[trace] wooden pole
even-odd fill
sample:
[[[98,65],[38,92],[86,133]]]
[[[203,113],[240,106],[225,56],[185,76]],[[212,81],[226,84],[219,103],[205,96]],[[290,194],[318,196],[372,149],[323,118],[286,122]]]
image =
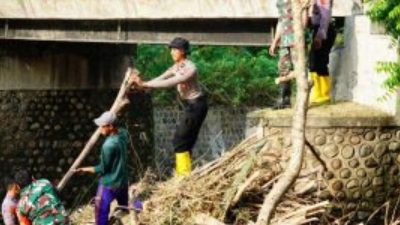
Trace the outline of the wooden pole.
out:
[[[97,128],[88,141],[79,155],[70,168],[64,176],[60,182],[57,187],[58,191],[60,191],[64,188],[66,184],[70,179],[76,170],[92,149],[96,143],[100,136],[100,128]],[[139,74],[138,70],[129,67],[126,72],[124,79],[121,85],[117,96],[110,110],[116,114],[121,111],[123,107],[130,103],[126,95],[127,90],[131,87],[130,76],[133,74]]]

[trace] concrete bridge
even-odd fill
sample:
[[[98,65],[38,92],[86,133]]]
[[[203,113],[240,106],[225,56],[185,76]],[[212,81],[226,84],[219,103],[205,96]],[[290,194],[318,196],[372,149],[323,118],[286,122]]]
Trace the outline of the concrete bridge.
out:
[[[46,1],[36,0],[23,0],[19,1],[0,1],[0,39],[9,40],[29,40],[75,42],[122,43],[166,43],[177,35],[186,37],[196,44],[221,45],[265,45],[269,42],[275,26],[277,17],[276,0],[189,0],[115,0],[111,1],[105,0],[71,0],[67,1],[61,0]],[[342,18],[361,11],[361,5],[360,0],[334,0],[333,16]]]
[[[2,0],[0,6],[0,90],[31,89],[35,90],[52,89],[80,89],[117,88],[127,62],[136,54],[136,43],[166,43],[176,36],[187,37],[193,44],[209,45],[267,46],[272,36],[277,20],[276,0],[115,0],[111,1],[107,0]],[[374,62],[385,60],[397,60],[396,49],[391,49],[390,38],[384,35],[384,31],[369,20],[364,14],[362,0],[334,0],[333,15],[344,28],[344,47],[333,51],[330,64],[333,76],[333,95],[335,100],[353,101],[383,109],[392,114],[400,114],[396,103],[398,94],[386,101],[377,100],[387,91],[380,86],[386,76],[377,76]],[[365,93],[365,88],[373,91]]]
[[[37,90],[50,89],[117,88],[127,62],[136,52],[136,43],[166,43],[176,36],[187,37],[193,44],[219,45],[267,46],[272,36],[277,20],[276,0],[160,0],[57,0],[6,0],[0,2],[0,50],[2,54],[0,61],[0,90],[31,89]],[[362,5],[356,0],[335,0],[333,15],[340,19],[360,11]]]

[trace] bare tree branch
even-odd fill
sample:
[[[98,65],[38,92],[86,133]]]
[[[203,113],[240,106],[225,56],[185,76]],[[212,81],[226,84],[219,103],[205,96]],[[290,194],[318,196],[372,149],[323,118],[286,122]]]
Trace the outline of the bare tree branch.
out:
[[[270,193],[266,197],[257,219],[256,225],[265,225],[269,224],[273,213],[280,200],[298,177],[302,165],[304,152],[305,140],[305,132],[306,116],[308,105],[309,86],[307,80],[305,53],[304,30],[304,24],[302,23],[303,15],[303,8],[301,0],[291,0],[295,38],[296,42],[294,50],[296,56],[295,67],[297,90],[296,102],[294,110],[292,130],[292,139],[293,141],[291,158],[286,169],[277,183],[273,187]]]

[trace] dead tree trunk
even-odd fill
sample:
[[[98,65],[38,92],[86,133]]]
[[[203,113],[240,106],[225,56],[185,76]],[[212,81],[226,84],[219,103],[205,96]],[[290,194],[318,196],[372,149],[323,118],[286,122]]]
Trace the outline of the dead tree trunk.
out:
[[[300,0],[291,0],[293,16],[294,30],[296,43],[294,49],[296,55],[295,68],[297,91],[296,102],[294,110],[292,129],[291,136],[292,134],[292,150],[291,157],[286,169],[277,183],[273,187],[270,193],[265,198],[264,202],[257,219],[256,225],[265,225],[269,224],[273,213],[281,198],[291,186],[298,176],[302,165],[303,159],[305,140],[305,128],[309,89],[306,73],[305,47],[304,40],[304,26],[302,23],[303,8]]]
[[[97,128],[95,132],[94,132],[78,157],[59,183],[57,187],[58,190],[61,191],[74,173],[77,168],[87,156],[96,143],[100,136],[100,128]],[[110,110],[111,111],[117,114],[121,109],[129,103],[129,101],[126,95],[127,90],[131,87],[130,81],[129,80],[132,73],[139,73],[136,69],[128,68],[125,74],[124,80],[121,85],[117,96]]]

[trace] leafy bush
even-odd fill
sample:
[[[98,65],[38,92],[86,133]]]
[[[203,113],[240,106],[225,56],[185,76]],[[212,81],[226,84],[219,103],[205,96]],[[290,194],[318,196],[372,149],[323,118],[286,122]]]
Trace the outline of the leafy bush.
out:
[[[234,47],[193,46],[189,58],[197,65],[200,76],[200,81],[203,87],[208,93],[213,104],[252,106],[256,105],[261,106],[270,105],[277,94],[277,88],[273,81],[278,74],[277,65],[277,60],[269,56],[266,48]],[[166,46],[156,45],[139,45],[136,61],[136,65],[146,80],[156,77],[168,68],[173,63],[170,56],[169,50]],[[156,90],[153,95],[154,103],[158,105],[168,105],[173,104],[176,99],[176,91],[172,88],[168,90]]]

